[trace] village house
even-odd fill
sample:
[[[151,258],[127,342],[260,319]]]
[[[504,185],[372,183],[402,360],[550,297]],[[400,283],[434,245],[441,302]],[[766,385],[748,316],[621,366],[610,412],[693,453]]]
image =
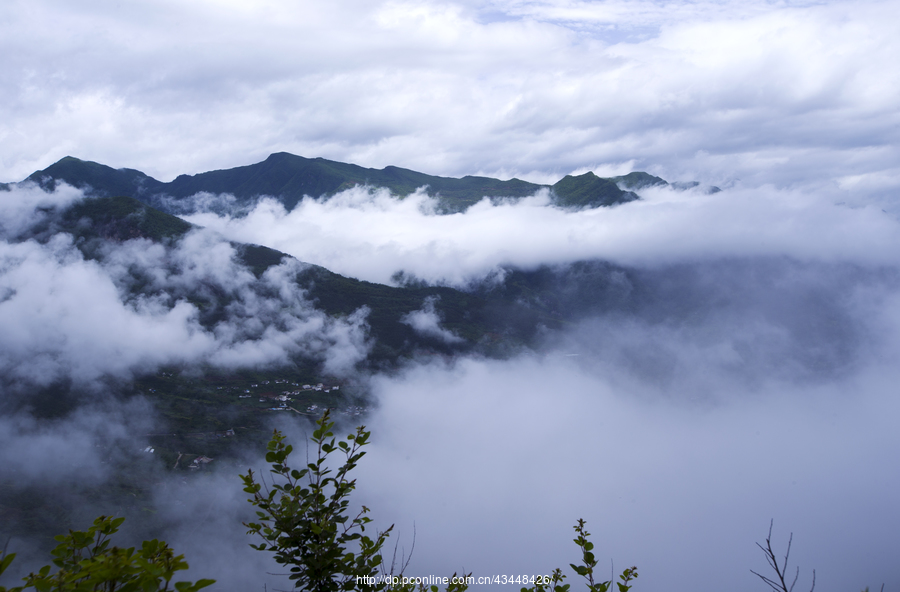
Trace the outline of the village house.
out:
[[[201,455],[195,458],[189,466],[189,469],[193,470],[197,470],[202,466],[204,466],[213,461],[214,459]]]

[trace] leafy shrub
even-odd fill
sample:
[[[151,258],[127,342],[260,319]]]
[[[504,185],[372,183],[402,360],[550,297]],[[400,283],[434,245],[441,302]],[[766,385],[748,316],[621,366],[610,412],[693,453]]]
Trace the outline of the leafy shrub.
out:
[[[156,540],[144,541],[140,549],[110,546],[110,536],[116,532],[125,519],[100,516],[87,531],[71,531],[66,535],[60,535],[55,538],[60,543],[52,552],[55,571],[48,565],[24,578],[26,586],[7,589],[0,585],[0,592],[18,592],[32,588],[41,592],[168,592],[175,572],[188,569],[183,555],[176,556],[171,548],[164,542]],[[174,582],[174,590],[178,592],[195,592],[214,583],[216,580],[202,579],[194,583]],[[0,559],[0,575],[4,572],[15,558],[15,554],[9,554]]]
[[[370,433],[360,427],[344,441],[336,442],[332,429],[334,425],[327,411],[319,421],[311,439],[317,450],[316,459],[301,470],[291,469],[286,463],[292,448],[277,429],[269,443],[266,459],[276,480],[264,490],[263,483],[257,482],[252,470],[242,477],[246,491],[252,495],[250,502],[257,507],[258,522],[248,523],[249,533],[262,537],[263,543],[251,546],[257,549],[273,551],[277,562],[290,568],[290,578],[296,587],[317,592],[329,592],[354,589],[360,581],[371,582],[377,579],[377,569],[382,564],[381,550],[391,529],[377,534],[374,539],[364,535],[365,527],[370,522],[365,505],[355,517],[348,516],[349,496],[357,483],[347,477],[364,453],[361,449],[368,441]],[[327,465],[328,456],[334,452],[344,455],[344,463],[333,472]],[[365,589],[380,590],[385,588],[385,582],[364,585]]]
[[[258,522],[246,523],[249,534],[261,537],[264,542],[252,547],[274,553],[276,561],[290,569],[290,577],[296,588],[318,592],[337,592],[357,589],[369,591],[390,589],[396,592],[438,592],[438,586],[417,585],[401,575],[392,578],[379,577],[378,570],[384,568],[381,551],[393,526],[371,538],[364,533],[370,520],[366,506],[355,516],[348,515],[349,497],[357,484],[347,476],[365,454],[361,449],[368,443],[370,433],[361,426],[344,440],[336,441],[333,431],[334,425],[327,411],[318,421],[310,441],[316,448],[315,458],[302,469],[293,469],[286,463],[293,449],[285,440],[284,434],[276,430],[268,446],[266,461],[271,464],[272,484],[267,486],[256,478],[252,470],[242,477],[246,492],[251,494],[250,503],[257,507]],[[613,581],[595,582],[594,573],[597,563],[584,521],[580,519],[575,527],[577,537],[573,540],[582,552],[582,565],[570,565],[576,573],[584,577],[590,592],[608,592]],[[550,577],[536,579],[532,588],[521,588],[522,592],[568,592],[571,585],[562,583],[566,576],[557,568]],[[628,592],[638,575],[636,566],[623,571],[617,584],[619,592]],[[464,592],[468,587],[469,576],[457,578],[455,573],[449,580],[447,592]],[[336,452],[345,458],[336,470],[329,467],[328,456]]]

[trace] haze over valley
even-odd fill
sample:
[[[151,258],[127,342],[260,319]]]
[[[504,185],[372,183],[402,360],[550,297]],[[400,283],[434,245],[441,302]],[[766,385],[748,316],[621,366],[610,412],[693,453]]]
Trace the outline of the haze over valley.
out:
[[[363,422],[373,434],[357,473],[353,504],[371,507],[374,529],[388,528],[410,575],[543,574],[578,561],[571,525],[584,517],[603,570],[639,566],[635,590],[761,590],[765,559],[757,546],[774,520],[773,541],[782,554],[792,532],[791,565],[800,567],[798,586],[824,591],[898,586],[900,355],[900,237],[896,4],[888,2],[374,2],[169,5],[150,1],[124,6],[43,1],[0,9],[12,32],[3,42],[0,162],[0,534],[17,557],[0,584],[8,587],[46,560],[52,537],[107,513],[126,517],[122,535],[129,545],[158,536],[186,555],[190,579],[215,578],[214,590],[286,589],[281,567],[251,547],[243,522],[254,516],[237,474],[265,470],[264,449],[273,428],[283,429],[301,459],[315,418],[331,407],[341,436]]]

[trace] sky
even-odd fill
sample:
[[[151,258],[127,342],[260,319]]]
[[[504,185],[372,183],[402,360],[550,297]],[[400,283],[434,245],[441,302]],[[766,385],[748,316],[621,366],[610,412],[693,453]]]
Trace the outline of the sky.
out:
[[[159,179],[258,162],[273,152],[282,151],[380,168],[391,164],[438,175],[484,174],[551,182],[575,170],[612,174],[644,169],[670,180],[790,188],[809,186],[888,192],[898,186],[898,43],[894,27],[900,7],[893,1],[833,2],[699,1],[695,2],[546,1],[428,2],[337,0],[332,2],[92,1],[10,1],[0,9],[3,25],[0,112],[0,181],[17,181],[67,155],[143,171]]]
[[[257,284],[237,261],[231,240],[264,244],[349,276],[390,284],[398,271],[427,282],[461,287],[503,275],[505,267],[559,266],[563,278],[575,261],[600,260],[620,267],[607,278],[628,304],[591,315],[509,359],[410,360],[400,371],[361,376],[373,393],[373,444],[359,470],[358,498],[407,550],[416,531],[411,575],[538,573],[576,561],[571,524],[585,517],[602,563],[641,568],[636,589],[764,590],[749,570],[766,568],[759,549],[772,519],[776,549],[794,532],[793,555],[805,589],[814,568],[819,591],[898,585],[897,369],[900,365],[900,124],[898,2],[615,2],[558,1],[434,2],[12,1],[0,5],[0,182],[17,181],[67,155],[143,171],[159,179],[258,162],[278,150],[381,168],[394,165],[440,175],[482,174],[550,183],[569,173],[621,174],[642,169],[667,179],[718,185],[722,192],[650,188],[636,201],[607,209],[568,211],[552,207],[545,191],[514,203],[483,201],[463,213],[440,216],[422,192],[400,202],[385,192],[355,187],[326,201],[311,195],[290,212],[266,198],[238,217],[201,211],[188,218],[201,227],[166,248],[141,239],[105,244],[97,258],[85,258],[65,232],[36,242],[29,233],[83,194],[63,184],[52,194],[27,186],[0,193],[0,396],[21,397],[42,380],[68,380],[96,395],[68,416],[46,425],[23,413],[0,416],[0,478],[7,483],[45,483],[59,493],[82,473],[102,482],[111,475],[95,443],[123,442],[155,420],[144,402],[117,403],[102,395],[105,385],[173,363],[272,366],[301,351],[316,356],[334,373],[346,372],[369,351],[364,311],[330,320],[289,280],[303,264],[289,261],[270,270]],[[189,557],[193,577],[219,577],[219,590],[259,589],[270,566],[237,541],[246,511],[233,466],[190,483],[163,479],[153,495],[166,540]],[[212,329],[199,325],[197,308],[183,296],[198,286],[235,297],[227,319]],[[455,343],[430,299],[403,321],[418,331]],[[150,286],[147,297],[128,297],[136,277]],[[304,437],[302,426],[284,425],[296,443]],[[246,463],[260,469],[264,461],[248,452]]]

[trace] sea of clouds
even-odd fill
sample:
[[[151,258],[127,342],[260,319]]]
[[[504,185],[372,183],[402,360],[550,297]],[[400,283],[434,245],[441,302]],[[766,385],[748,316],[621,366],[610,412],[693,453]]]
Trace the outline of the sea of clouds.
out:
[[[236,260],[232,240],[263,244],[352,277],[389,284],[402,277],[464,288],[517,267],[556,266],[560,277],[578,276],[574,261],[601,259],[619,266],[615,302],[544,336],[541,346],[504,360],[412,361],[398,372],[365,377],[374,399],[372,449],[359,468],[358,501],[372,507],[379,527],[394,522],[404,551],[416,543],[409,575],[539,573],[577,560],[571,524],[586,517],[602,565],[640,566],[637,589],[765,590],[749,569],[766,570],[759,548],[773,518],[776,549],[783,552],[790,531],[804,589],[815,567],[818,591],[898,587],[897,357],[900,352],[900,269],[897,2],[526,0],[388,1],[336,0],[325,3],[122,3],[39,0],[0,6],[7,33],[0,40],[0,167],[3,181],[17,181],[67,155],[140,170],[162,179],[253,162],[279,150],[376,167],[397,165],[438,175],[484,174],[551,184],[567,173],[621,174],[642,169],[671,180],[722,186],[720,194],[647,188],[639,201],[609,209],[570,211],[551,208],[544,193],[513,203],[487,200],[458,215],[438,216],[424,191],[398,202],[385,192],[359,187],[326,200],[311,195],[290,212],[268,198],[237,214],[230,195],[197,196],[186,211],[201,228],[166,248],[135,239],[85,257],[70,235],[28,236],[82,194],[64,185],[52,194],[21,186],[0,194],[0,480],[5,488],[40,487],[71,517],[108,512],[102,500],[66,499],[80,482],[106,483],[135,462],[128,450],[156,420],[148,402],[120,403],[108,391],[162,365],[277,365],[297,354],[312,355],[340,374],[369,351],[364,314],[340,320],[322,316],[290,280],[301,263],[285,262],[256,282]],[[245,546],[240,521],[248,510],[234,474],[264,462],[250,451],[242,464],[186,482],[158,477],[153,513],[132,534],[161,536],[188,555],[194,577],[217,577],[220,590],[277,589],[276,568]],[[21,407],[35,387],[68,382],[90,394],[60,418],[39,421]],[[198,287],[229,296],[233,315],[210,328],[185,294]],[[406,323],[452,341],[428,301]],[[151,288],[144,299],[130,296],[136,281]],[[296,442],[304,437],[302,426],[286,424]]]
[[[244,216],[201,212],[185,216],[188,221],[216,230],[233,240],[262,244],[342,274],[387,284],[399,270],[429,282],[461,286],[480,280],[502,266],[531,268],[544,264],[564,264],[579,260],[600,259],[623,265],[656,266],[730,258],[782,256],[809,262],[853,262],[868,266],[895,265],[898,261],[896,218],[874,203],[847,204],[843,191],[785,190],[765,187],[737,187],[710,194],[699,188],[682,192],[667,186],[642,189],[642,199],[615,207],[574,211],[552,207],[545,192],[517,201],[485,199],[461,213],[442,215],[435,213],[435,203],[423,190],[400,201],[385,190],[356,187],[329,199],[306,198],[288,213],[277,200],[264,198]]]
[[[238,261],[236,247],[215,232],[195,228],[172,246],[141,238],[100,245],[94,258],[85,257],[69,233],[59,232],[42,241],[24,237],[31,227],[51,216],[53,208],[83,197],[67,186],[50,195],[33,187],[17,188],[3,194],[4,240],[0,245],[0,318],[4,330],[0,336],[0,365],[4,383],[45,385],[65,378],[87,387],[106,375],[123,378],[167,364],[184,365],[208,364],[227,368],[286,364],[294,354],[322,359],[327,371],[345,373],[368,354],[364,308],[344,319],[331,318],[316,309],[296,282],[296,276],[306,266],[293,258],[269,269],[258,279]],[[200,311],[190,298],[202,298],[208,303],[227,302],[224,319],[209,328],[200,323]]]
[[[290,260],[272,269],[257,283],[236,260],[231,240],[260,243],[360,279],[390,283],[398,270],[421,280],[464,288],[480,281],[501,282],[506,269],[551,265],[562,274],[575,261],[601,259],[619,265],[616,302],[543,337],[538,348],[504,359],[411,360],[398,371],[363,377],[373,397],[371,449],[358,470],[357,503],[371,507],[379,529],[393,523],[401,555],[415,547],[407,572],[412,576],[470,571],[476,576],[542,573],[578,560],[571,525],[586,518],[604,571],[638,565],[640,588],[759,589],[750,569],[766,570],[759,543],[775,519],[774,542],[783,549],[794,532],[793,558],[806,586],[816,568],[818,591],[896,583],[897,472],[894,468],[900,340],[900,223],[877,206],[837,204],[831,195],[734,187],[715,194],[662,188],[643,191],[642,200],[607,209],[573,211],[554,208],[542,193],[515,203],[485,200],[464,213],[440,216],[424,192],[399,201],[385,192],[356,187],[329,200],[306,198],[291,213],[265,198],[243,217],[201,212],[187,218],[203,227],[167,247],[139,239],[108,245],[98,260],[86,260],[64,233],[43,242],[20,238],[34,221],[81,196],[65,186],[52,195],[27,187],[5,193],[1,317],[6,328],[0,344],[7,393],[21,397],[21,385],[56,377],[96,385],[168,364],[277,365],[298,351],[318,355],[336,372],[352,367],[368,350],[364,318],[333,320],[316,311],[292,281],[300,262]],[[250,450],[242,462],[189,482],[159,476],[154,527],[191,559],[193,577],[218,577],[223,591],[277,585],[276,569],[246,548],[240,521],[249,511],[235,473],[265,464]],[[121,442],[133,427],[133,416],[102,396],[48,425],[20,413],[4,417],[4,475],[31,484],[52,473],[59,484],[87,469],[99,482],[112,477],[92,443]],[[214,329],[201,327],[196,310],[178,295],[205,284],[234,295],[233,314]],[[429,301],[403,321],[452,340]],[[152,299],[129,296],[135,277],[151,286]],[[296,444],[309,435],[307,427],[285,423]],[[44,465],[31,461],[36,453],[56,460]]]
[[[895,582],[900,575],[892,563],[898,514],[892,501],[900,480],[890,461],[900,442],[889,425],[898,410],[895,389],[900,338],[900,279],[897,219],[877,205],[842,203],[830,192],[736,187],[715,194],[659,188],[643,190],[642,200],[607,209],[571,211],[551,207],[543,193],[516,203],[485,200],[464,213],[441,216],[422,192],[400,202],[385,192],[356,188],[328,200],[306,199],[288,213],[276,201],[264,200],[243,217],[199,213],[188,218],[238,240],[257,241],[355,277],[388,284],[399,270],[426,281],[463,287],[486,277],[502,276],[504,267],[564,266],[595,257],[624,267],[634,291],[622,304],[584,319],[560,334],[548,335],[544,349],[509,360],[464,359],[451,363],[415,363],[397,376],[375,376],[372,388],[381,406],[371,420],[375,443],[360,472],[361,492],[397,526],[408,550],[415,535],[412,572],[421,575],[472,571],[476,575],[541,573],[577,560],[570,527],[579,516],[590,520],[602,557],[612,559],[619,570],[634,563],[642,567],[640,585],[650,588],[753,589],[761,584],[748,570],[765,570],[764,558],[753,543],[764,540],[770,519],[775,519],[775,541],[785,548],[790,531],[795,533],[793,554],[808,587],[815,567],[819,590],[868,585],[866,577]]]

